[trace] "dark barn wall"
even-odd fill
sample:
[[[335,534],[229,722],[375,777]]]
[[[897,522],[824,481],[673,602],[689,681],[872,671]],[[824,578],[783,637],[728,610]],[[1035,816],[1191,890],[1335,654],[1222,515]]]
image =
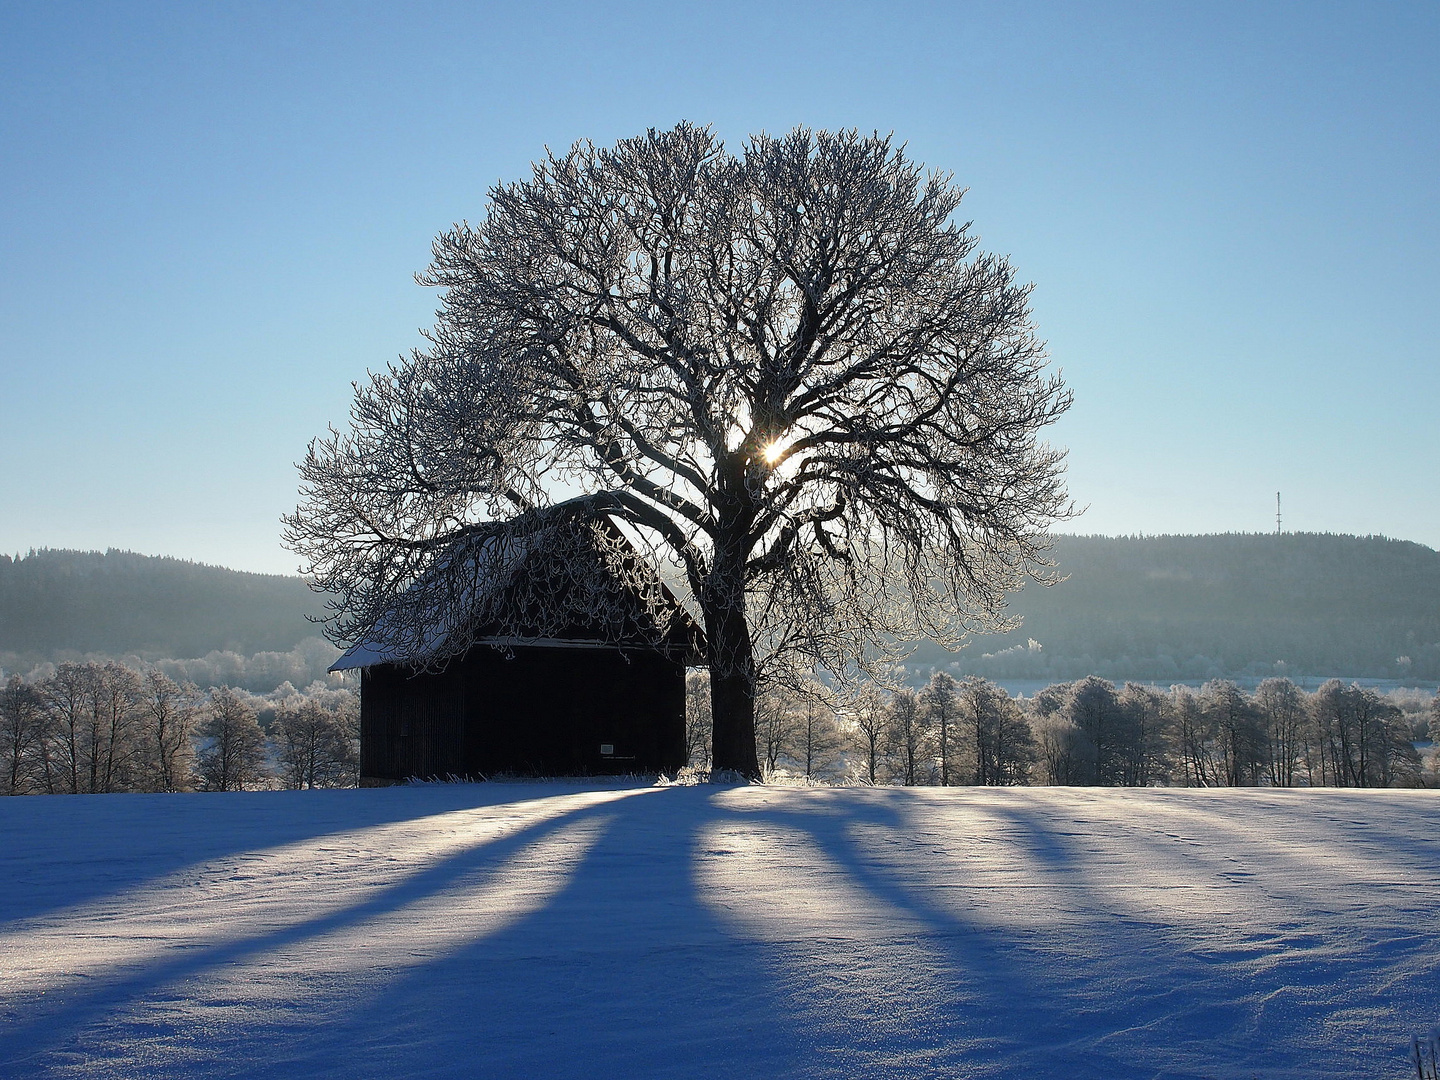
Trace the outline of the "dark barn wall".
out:
[[[362,776],[374,782],[416,777],[497,775],[578,775],[673,771],[685,765],[684,664],[656,652],[593,648],[516,647],[511,654],[479,646],[438,673],[416,673],[407,668],[383,664],[366,670],[362,684]],[[614,748],[610,755],[600,753],[604,744]]]

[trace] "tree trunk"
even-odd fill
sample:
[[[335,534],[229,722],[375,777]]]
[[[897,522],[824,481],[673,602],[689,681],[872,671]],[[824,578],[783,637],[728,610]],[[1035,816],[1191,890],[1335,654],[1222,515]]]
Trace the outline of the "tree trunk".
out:
[[[754,702],[755,677],[753,653],[744,608],[724,601],[732,597],[724,597],[720,601],[707,604],[705,614],[712,706],[712,770],[731,770],[755,781],[761,777],[757,756]]]

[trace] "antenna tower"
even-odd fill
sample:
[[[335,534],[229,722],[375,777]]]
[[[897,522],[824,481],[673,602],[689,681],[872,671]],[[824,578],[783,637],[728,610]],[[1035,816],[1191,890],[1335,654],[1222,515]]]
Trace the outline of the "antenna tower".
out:
[[[1281,505],[1280,492],[1276,492],[1276,536],[1281,535],[1282,530],[1281,525],[1282,521],[1281,516]]]

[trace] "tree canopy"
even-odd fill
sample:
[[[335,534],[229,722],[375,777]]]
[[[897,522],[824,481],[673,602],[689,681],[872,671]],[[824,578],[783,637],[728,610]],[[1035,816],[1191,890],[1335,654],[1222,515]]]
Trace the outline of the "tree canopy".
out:
[[[926,172],[889,138],[798,129],[782,137],[755,135],[732,155],[708,128],[684,124],[601,148],[585,142],[536,163],[531,178],[494,187],[483,220],[441,233],[421,282],[441,290],[441,306],[425,346],[357,387],[349,429],[314,440],[302,465],[302,502],[287,520],[287,541],[305,560],[314,585],[335,595],[331,635],[346,641],[374,631],[403,589],[444,577],[457,542],[544,523],[548,506],[580,499],[678,566],[706,629],[713,712],[714,766],[756,775],[753,702],[757,680],[805,670],[841,671],[923,636],[948,644],[1002,619],[1004,596],[1044,565],[1045,528],[1068,513],[1061,455],[1038,436],[1070,403],[1031,325],[1028,294],[1006,259],[982,251],[968,225],[954,219],[963,193],[946,175]]]

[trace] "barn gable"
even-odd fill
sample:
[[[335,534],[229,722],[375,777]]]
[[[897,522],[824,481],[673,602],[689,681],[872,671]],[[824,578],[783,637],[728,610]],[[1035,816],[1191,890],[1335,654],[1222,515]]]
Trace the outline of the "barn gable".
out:
[[[368,637],[352,646],[332,669],[361,669],[361,783],[392,783],[411,777],[592,774],[673,771],[685,764],[685,665],[697,662],[703,643],[699,628],[660,579],[607,517],[561,506],[457,542],[435,572],[402,595]]]

